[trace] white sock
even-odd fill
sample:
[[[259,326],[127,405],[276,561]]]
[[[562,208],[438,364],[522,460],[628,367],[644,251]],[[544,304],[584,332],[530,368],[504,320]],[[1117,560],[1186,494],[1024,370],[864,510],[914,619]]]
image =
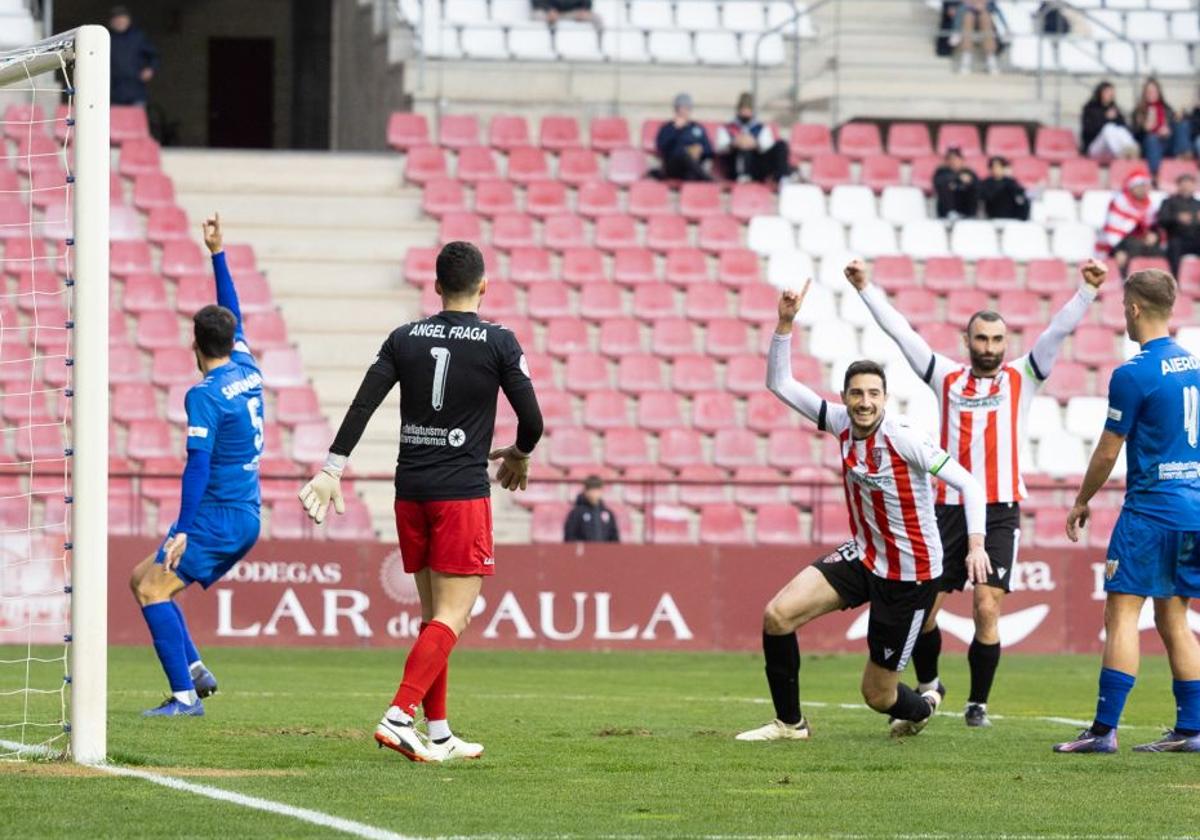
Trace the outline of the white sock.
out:
[[[173,697],[180,702],[187,705],[195,705],[198,701],[198,696],[194,690],[190,690],[186,691],[179,691],[173,692]]]
[[[939,677],[935,676],[932,682],[918,682],[917,687],[917,693],[923,693],[927,691],[936,690],[939,682]]]
[[[427,720],[428,734],[431,740],[440,741],[451,737],[452,733],[447,720]]]
[[[189,668],[190,672],[194,675],[198,670],[204,667],[202,660],[199,659],[194,662],[190,663]]]
[[[395,723],[399,723],[409,725],[413,724],[413,718],[398,707],[393,705],[389,707],[385,715],[388,720]]]

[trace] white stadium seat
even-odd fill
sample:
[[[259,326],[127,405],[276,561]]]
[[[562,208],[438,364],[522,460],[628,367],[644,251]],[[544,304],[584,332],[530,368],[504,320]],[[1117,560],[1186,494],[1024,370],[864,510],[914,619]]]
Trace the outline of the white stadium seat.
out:
[[[1041,69],[1052,70],[1058,67],[1057,55],[1054,43],[1048,39],[1040,39],[1034,35],[1019,35],[1013,38],[1009,54],[1009,61],[1013,68],[1022,71],[1037,71],[1039,67],[1039,46],[1040,44]]]
[[[798,245],[801,250],[817,257],[848,250],[845,239],[845,229],[841,223],[831,218],[827,217],[809,220],[801,225],[798,241]]]
[[[755,53],[756,45],[758,50],[757,59],[761,66],[776,66],[784,63],[786,55],[783,37],[777,33],[773,33],[764,37],[760,44],[756,35],[744,34],[741,39],[741,50],[744,61],[752,64],[756,58]]]
[[[850,228],[849,249],[855,254],[867,259],[872,259],[878,256],[898,254],[899,250],[894,226],[889,222],[879,219],[863,219],[853,223]]]
[[[874,318],[860,296],[854,292],[847,284],[847,293],[842,294],[840,298],[839,315],[842,320],[858,328],[862,328],[875,323]]]
[[[1124,16],[1120,11],[1115,11],[1110,8],[1090,13],[1090,39],[1098,41],[1117,41],[1124,33]]]
[[[888,380],[888,393],[911,405],[917,401],[917,396],[922,392],[931,393],[924,381],[911,368],[908,362],[898,350],[894,350],[894,355],[877,355],[867,352],[865,345],[866,332],[864,329],[863,356],[885,364]],[[927,427],[919,427],[927,434],[936,439],[937,423]]]
[[[907,400],[904,413],[910,423],[914,428],[919,429],[930,435],[936,442],[940,423],[940,412],[936,398],[930,389],[922,383],[922,388],[911,394]]]
[[[844,275],[844,267],[857,256],[849,251],[834,251],[824,255],[821,259],[817,280],[823,286],[830,289],[837,296],[854,293]]]
[[[1002,253],[1006,256],[1020,262],[1050,257],[1050,251],[1045,229],[1041,223],[1015,221],[1005,225],[1002,236]]]
[[[1126,36],[1135,41],[1165,41],[1169,39],[1169,28],[1167,15],[1158,11],[1148,11],[1144,9],[1140,11],[1130,11],[1126,17]]]
[[[465,26],[480,26],[489,19],[489,14],[486,0],[444,0],[444,18],[448,23]],[[427,15],[432,3],[426,2],[425,6]]]
[[[1168,11],[1187,11],[1195,8],[1195,0],[1149,0],[1149,7],[1153,9]]]
[[[840,222],[847,225],[864,218],[874,218],[876,214],[875,199],[874,194],[869,187],[858,185],[838,185],[833,187],[830,194],[829,215]]]
[[[598,15],[606,29],[621,29],[628,25],[627,5],[625,0],[593,0],[592,8],[594,13]]]
[[[924,194],[919,187],[890,186],[884,188],[880,201],[880,217],[893,224],[899,226],[910,220],[924,219],[928,217],[928,207]]]
[[[459,58],[462,54],[459,42],[458,32],[456,28],[443,24],[439,3],[431,2],[424,4],[424,15],[422,26],[421,42],[423,53],[431,57]]]
[[[529,0],[491,0],[490,4],[491,18],[494,22],[510,25],[529,24],[533,19],[531,5]]]
[[[555,35],[555,46],[558,53],[563,59],[574,61],[602,61],[603,55],[600,46],[600,40],[594,26],[585,22],[560,21],[557,25]]]
[[[1081,222],[1097,230],[1101,229],[1105,223],[1108,209],[1114,194],[1108,190],[1088,190],[1083,193],[1080,204],[1080,212],[1079,217]]]
[[[1102,45],[1101,61],[1113,71],[1122,74],[1132,74],[1139,65],[1138,58],[1136,54],[1137,47],[1127,42],[1110,42]]]
[[[1000,256],[995,225],[989,221],[975,220],[962,220],[954,223],[951,232],[950,246],[952,253],[968,260]]]
[[[636,63],[649,61],[649,54],[646,49],[646,39],[644,34],[640,31],[626,29],[618,30],[606,29],[602,35],[601,43],[604,55],[611,60],[622,62]]]
[[[1195,44],[1200,41],[1200,13],[1194,12],[1176,13],[1171,15],[1171,34],[1174,39],[1187,43]]]
[[[398,8],[399,7],[401,19],[411,24],[417,24],[422,18],[422,13],[421,8],[422,4],[422,0],[399,0]]]
[[[1084,224],[1064,224],[1059,226],[1053,231],[1052,242],[1052,255],[1068,262],[1081,262],[1093,256],[1097,237],[1095,229]]]
[[[657,63],[672,64],[692,64],[696,60],[692,50],[692,35],[688,32],[677,30],[673,31],[651,31],[648,36],[647,47],[650,55]]]
[[[674,29],[675,23],[671,3],[667,0],[631,0],[629,7],[629,21],[632,26],[643,29],[650,30],[656,29],[669,30]]]
[[[786,183],[781,187],[779,202],[779,214],[793,223],[801,223],[810,219],[827,216],[825,195],[819,186],[808,184]]]
[[[760,255],[793,250],[796,246],[795,230],[791,222],[779,216],[755,216],[750,221],[747,234],[747,247]]]
[[[1043,436],[1037,448],[1036,467],[1038,472],[1054,477],[1082,474],[1086,470],[1087,458],[1083,442],[1078,438],[1065,431]]]
[[[884,364],[889,368],[889,391],[893,390],[891,379],[893,363],[908,369],[908,364],[902,352],[896,342],[874,323],[873,319],[863,327],[861,339],[861,351],[864,357]],[[917,381],[923,389],[928,387],[917,377]],[[907,399],[907,393],[898,394]]]
[[[795,288],[807,279],[812,278],[815,272],[812,258],[807,254],[797,249],[774,251],[767,255],[767,282],[779,289]]]
[[[469,58],[492,59],[508,59],[509,53],[506,45],[504,29],[493,26],[483,27],[463,27],[460,34],[462,52]]]
[[[676,4],[676,17],[680,27],[694,31],[711,30],[721,30],[721,24],[718,4],[712,0],[679,0]]]
[[[1063,72],[1078,74],[1101,74],[1106,72],[1104,64],[1101,59],[1101,44],[1095,42],[1076,39],[1069,39],[1063,41],[1059,46],[1059,66]],[[1121,46],[1129,47],[1128,43]]]
[[[1031,220],[1053,227],[1060,222],[1078,222],[1078,212],[1077,203],[1073,195],[1068,190],[1052,189],[1046,189],[1034,203],[1031,210]]]
[[[837,322],[836,309],[836,300],[831,291],[814,283],[810,288],[803,305],[798,312],[796,321],[803,326],[813,326],[820,323]],[[837,321],[839,328],[844,330],[846,326]]]
[[[722,21],[725,29],[739,33],[758,33],[764,30],[765,26],[764,10],[761,4],[757,2],[724,2],[722,9]]]
[[[1196,356],[1200,356],[1200,327],[1181,327],[1178,331],[1176,337],[1176,341],[1191,354]]]
[[[1195,72],[1196,68],[1193,64],[1186,44],[1180,43],[1154,43],[1147,46],[1147,63],[1151,71],[1166,75],[1189,75]]]
[[[515,58],[526,60],[554,60],[557,56],[551,32],[547,26],[540,24],[509,29],[508,44],[509,50]]]
[[[1034,441],[1038,441],[1047,436],[1063,432],[1062,410],[1059,403],[1055,398],[1043,395],[1034,397],[1030,404],[1030,411],[1026,425],[1029,437]]]
[[[704,65],[740,65],[745,63],[740,51],[738,36],[734,33],[718,31],[700,31],[695,34],[695,56]]]
[[[1065,423],[1066,431],[1085,441],[1093,442],[1100,436],[1107,418],[1108,403],[1106,398],[1093,396],[1076,396],[1070,398],[1067,405]]]
[[[767,12],[767,28],[769,29],[789,21],[793,16],[795,11],[790,0],[769,0],[766,8]],[[798,21],[799,33],[799,38],[813,38],[816,33],[812,22],[811,15],[803,14]],[[791,37],[792,33],[791,26],[783,30],[784,35]],[[806,8],[805,3],[796,3],[796,7],[803,12]]]
[[[922,259],[935,256],[950,256],[946,230],[944,223],[934,220],[910,220],[902,226],[900,247],[902,252],[916,259]]]

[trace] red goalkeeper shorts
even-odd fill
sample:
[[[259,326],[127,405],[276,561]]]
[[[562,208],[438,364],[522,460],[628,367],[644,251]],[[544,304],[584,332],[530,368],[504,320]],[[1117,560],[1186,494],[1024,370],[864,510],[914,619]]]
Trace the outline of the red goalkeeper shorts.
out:
[[[397,533],[405,572],[412,573],[428,568],[441,573],[460,575],[493,575],[494,569],[493,530],[490,497],[476,499],[417,502],[401,500],[395,502]]]

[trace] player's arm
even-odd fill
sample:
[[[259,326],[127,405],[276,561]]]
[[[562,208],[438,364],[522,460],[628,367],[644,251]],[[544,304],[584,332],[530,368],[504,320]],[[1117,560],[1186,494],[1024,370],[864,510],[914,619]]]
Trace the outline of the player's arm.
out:
[[[185,397],[185,409],[187,417],[187,462],[181,478],[180,508],[175,525],[175,533],[167,543],[164,566],[167,571],[174,571],[186,550],[187,538],[211,476],[211,454],[214,448],[219,421],[218,413],[212,399],[199,389],[191,389]]]
[[[235,285],[227,264],[225,252],[223,250],[223,233],[218,212],[202,223],[203,238],[211,256],[218,305],[230,310],[236,319],[235,342],[245,342],[242,313]]]
[[[518,423],[515,442],[511,446],[496,449],[489,453],[489,460],[501,462],[497,474],[497,482],[506,490],[526,489],[527,485],[531,453],[543,434],[544,423],[525,357],[515,336],[511,336],[511,345],[502,351],[501,387],[516,415]]]
[[[1105,483],[1111,474],[1126,438],[1132,428],[1144,395],[1132,368],[1124,366],[1116,369],[1111,376],[1109,388],[1109,404],[1105,426],[1092,455],[1081,486],[1067,519],[1066,532],[1072,542],[1079,542],[1079,529],[1087,525],[1090,515],[1089,502]]]
[[[925,340],[915,331],[904,316],[891,305],[883,289],[869,282],[865,264],[860,260],[854,260],[847,265],[844,271],[846,278],[857,291],[878,325],[900,348],[913,371],[925,382],[932,387],[955,365],[952,361],[935,353]]]
[[[781,295],[778,307],[778,323],[768,351],[767,378],[766,387],[782,401],[816,424],[821,431],[840,431],[848,420],[845,408],[839,405],[832,406],[810,387],[794,379],[791,366],[791,337],[795,318],[812,282],[810,278],[800,291],[786,290]]]
[[[968,553],[965,561],[971,582],[979,584],[986,583],[993,569],[985,549],[986,521],[986,493],[976,479],[961,464],[947,454],[940,467],[930,472],[959,492],[962,497],[968,532]]]
[[[375,361],[368,369],[346,413],[330,448],[324,466],[299,492],[299,498],[309,516],[318,524],[322,524],[331,503],[338,514],[344,513],[345,507],[340,488],[340,480],[350,455],[357,444],[374,412],[399,379],[393,344],[397,337],[394,332],[383,344]]]
[[[1089,306],[1096,298],[1107,274],[1107,267],[1101,262],[1093,259],[1087,261],[1081,268],[1081,274],[1084,281],[1075,295],[1056,313],[1047,327],[1037,339],[1027,358],[1028,371],[1038,383],[1045,381],[1051,371],[1064,340],[1071,334],[1086,315]]]

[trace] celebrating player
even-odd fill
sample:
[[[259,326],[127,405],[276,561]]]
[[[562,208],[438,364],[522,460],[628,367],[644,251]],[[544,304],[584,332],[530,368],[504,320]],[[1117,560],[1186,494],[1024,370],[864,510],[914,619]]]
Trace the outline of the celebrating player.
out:
[[[777,717],[772,722],[736,736],[745,741],[808,739],[811,730],[800,709],[798,686],[800,655],[795,630],[830,611],[870,604],[868,635],[869,656],[860,688],[868,706],[891,717],[891,735],[898,737],[921,732],[942,700],[941,688],[934,686],[921,693],[898,681],[925,618],[933,606],[942,569],[942,549],[935,521],[931,474],[954,487],[964,497],[969,545],[966,561],[973,581],[985,581],[991,569],[984,547],[985,496],[975,479],[928,438],[899,420],[885,416],[886,378],[882,367],[871,361],[856,361],[846,371],[841,405],[826,403],[811,389],[793,379],[791,371],[791,335],[793,322],[809,286],[798,293],[786,290],[780,298],[778,324],[769,350],[767,386],[775,395],[839,440],[845,491],[853,538],[803,571],[776,594],[765,609],[762,636],[767,678]]]
[[[451,733],[446,710],[448,656],[466,627],[484,577],[494,573],[492,521],[487,460],[501,461],[497,476],[500,486],[513,491],[526,488],[530,454],[542,434],[542,419],[523,352],[512,331],[480,319],[477,312],[488,285],[482,255],[473,244],[454,241],[443,247],[436,260],[436,289],[444,305],[441,313],[400,327],[390,334],[365,376],[331,446],[325,466],[300,492],[300,499],[315,522],[322,523],[331,501],[339,514],[343,509],[339,478],[372,413],[395,384],[401,385],[400,451],[395,474],[397,531],[405,570],[415,576],[422,607],[423,627],[407,658],[401,684],[375,732],[375,741],[417,762],[479,757],[484,747],[463,741]],[[515,444],[489,453],[495,421],[497,391],[502,389],[519,419]],[[423,706],[429,737],[413,728],[417,706]]]
[[[1095,722],[1075,740],[1055,745],[1055,752],[1113,753],[1117,751],[1117,727],[1127,697],[1134,684],[1139,664],[1139,617],[1146,597],[1153,598],[1155,624],[1168,653],[1177,708],[1176,725],[1157,741],[1133,748],[1142,752],[1200,752],[1200,645],[1187,624],[1188,599],[1200,596],[1200,429],[1200,361],[1170,337],[1169,323],[1176,296],[1176,280],[1163,270],[1145,270],[1129,275],[1124,287],[1124,312],[1128,337],[1142,346],[1140,352],[1113,372],[1109,387],[1109,405],[1106,423],[1067,521],[1067,535],[1074,542],[1089,518],[1089,501],[1107,480],[1124,443],[1127,463],[1125,505],[1111,534],[1105,570],[1105,643]]]
[[[856,259],[844,271],[881,328],[898,344],[914,372],[935,392],[941,412],[940,442],[987,491],[986,547],[993,569],[987,580],[973,590],[975,634],[967,654],[972,681],[964,715],[967,726],[990,727],[986,706],[1000,657],[999,617],[1004,596],[1010,589],[1019,546],[1020,504],[1026,493],[1019,461],[1026,419],[1033,398],[1051,372],[1063,340],[1076,329],[1105,279],[1105,265],[1091,260],[1082,267],[1083,285],[1055,316],[1027,354],[1006,365],[1007,327],[1002,317],[992,310],[975,313],[966,325],[964,340],[971,364],[961,364],[932,351],[928,344],[888,302],[885,292],[868,282],[865,265]],[[936,616],[947,592],[964,590],[968,578],[964,561],[968,546],[962,501],[955,491],[943,486],[938,491],[936,513],[945,556],[945,571],[940,583],[941,591],[912,653],[920,691],[938,686],[938,662],[942,642]]]
[[[173,597],[194,581],[208,589],[254,546],[260,531],[259,461],[264,441],[262,377],[246,343],[236,290],[222,248],[222,228],[217,214],[203,223],[203,238],[212,255],[217,304],[205,306],[194,315],[194,352],[203,380],[188,391],[185,398],[187,421],[187,462],[183,473],[179,515],[158,551],[138,564],[131,577],[131,589],[140,605],[172,693],[161,705],[143,713],[147,716],[203,716],[202,698],[217,692],[217,681],[204,665],[191,639],[183,614]]]

